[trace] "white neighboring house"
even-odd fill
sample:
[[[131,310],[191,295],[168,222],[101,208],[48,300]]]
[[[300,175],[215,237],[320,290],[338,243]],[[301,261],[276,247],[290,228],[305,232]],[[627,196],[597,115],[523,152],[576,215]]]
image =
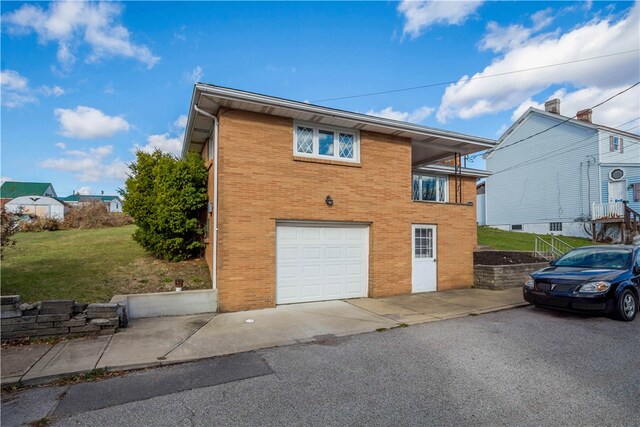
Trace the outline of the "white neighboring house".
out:
[[[73,207],[79,207],[81,206],[99,202],[105,204],[109,212],[113,212],[122,213],[122,200],[119,196],[111,195],[86,195],[74,194],[69,196],[62,198],[63,201]]]
[[[638,135],[591,122],[591,110],[581,110],[574,119],[560,115],[560,101],[555,99],[545,102],[545,111],[530,107],[498,140],[498,145],[485,154],[486,168],[493,172],[485,181],[485,211],[486,225],[500,229],[536,233],[591,237],[593,227],[616,226],[621,227],[625,212],[640,212],[640,139]]]
[[[15,212],[21,212],[34,215],[40,217],[53,218],[62,220],[63,219],[68,208],[64,203],[52,197],[32,195],[34,196],[24,196],[15,198],[6,203],[5,207],[8,211]]]

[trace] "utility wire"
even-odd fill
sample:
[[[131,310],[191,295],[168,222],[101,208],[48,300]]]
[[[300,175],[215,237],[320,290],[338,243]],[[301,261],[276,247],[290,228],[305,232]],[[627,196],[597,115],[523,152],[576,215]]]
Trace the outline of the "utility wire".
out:
[[[533,134],[526,137],[503,146],[499,146],[490,151],[495,152],[512,146],[532,138],[548,131],[564,124],[576,118],[578,115],[573,115],[575,116],[569,117],[561,122],[547,128],[543,130]],[[640,80],[638,82],[603,101],[591,107],[592,110],[610,101],[616,97],[626,92],[639,85],[640,85]]]
[[[531,159],[526,160],[520,163],[508,167],[499,171],[492,172],[492,176],[518,168],[522,166],[527,166],[542,161],[546,160],[555,156],[563,154],[583,148],[584,148],[584,144],[580,144],[583,142],[592,142],[599,143],[598,135],[592,135],[583,139],[582,139],[553,151],[544,154],[544,155]],[[640,124],[627,129],[627,131],[640,127]],[[632,141],[624,141],[627,143],[639,144],[639,143]],[[587,155],[597,155],[600,153],[590,153]],[[581,146],[574,147],[579,144]],[[618,127],[614,127],[616,130]]]
[[[611,128],[614,129],[621,130],[627,132],[630,130],[640,127],[640,126],[634,126],[628,129],[620,129],[624,126],[635,121],[640,120],[640,116],[639,116],[619,125]],[[466,156],[468,161],[472,161],[481,156],[486,154],[486,150],[481,152],[471,155]],[[636,145],[640,144],[640,142],[630,141],[626,141],[627,144],[632,144]],[[563,149],[569,147],[565,145]],[[492,151],[497,151],[496,149]]]
[[[566,65],[588,61],[620,55],[636,52],[640,51],[640,49],[636,49],[632,50],[608,54],[559,63],[550,64],[518,70],[514,70],[505,72],[488,75],[470,77],[463,80],[465,82],[473,80],[478,80],[525,72]],[[331,101],[358,98],[385,94],[409,91],[457,83],[462,80],[458,80],[454,80],[428,84],[404,88],[360,94],[338,97],[313,100],[309,102],[313,103],[326,102]]]

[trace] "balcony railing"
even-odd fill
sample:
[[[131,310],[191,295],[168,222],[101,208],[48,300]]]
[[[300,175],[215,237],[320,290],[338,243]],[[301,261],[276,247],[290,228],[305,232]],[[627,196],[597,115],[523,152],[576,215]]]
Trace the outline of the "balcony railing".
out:
[[[614,202],[610,203],[592,203],[591,220],[610,219],[618,219],[622,220],[625,215],[625,204],[622,202]]]

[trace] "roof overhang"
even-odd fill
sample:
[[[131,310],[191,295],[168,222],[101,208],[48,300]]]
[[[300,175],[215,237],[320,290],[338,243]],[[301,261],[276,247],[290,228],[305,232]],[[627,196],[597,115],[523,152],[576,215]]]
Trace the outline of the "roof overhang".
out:
[[[428,172],[440,174],[445,175],[455,175],[455,167],[449,165],[435,164],[433,165],[426,165],[415,168],[414,167],[414,171],[421,172]],[[489,177],[492,173],[488,171],[469,168],[464,168],[464,166],[461,170],[461,175],[463,176],[480,178]]]
[[[400,121],[336,109],[233,89],[206,84],[198,83],[194,87],[183,145],[182,154],[183,158],[187,151],[200,151],[212,133],[213,119],[197,112],[195,107],[215,116],[221,108],[247,111],[275,115],[318,124],[387,134],[412,140],[412,158],[415,163],[429,163],[450,156],[454,153],[468,154],[492,148],[497,144],[495,140],[477,137]]]

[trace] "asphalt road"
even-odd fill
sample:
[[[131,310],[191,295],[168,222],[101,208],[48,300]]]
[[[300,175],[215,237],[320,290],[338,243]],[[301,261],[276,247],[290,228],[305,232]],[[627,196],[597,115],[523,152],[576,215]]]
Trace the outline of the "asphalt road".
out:
[[[60,388],[33,389],[3,397],[2,425],[7,426],[49,415],[53,425],[131,426],[198,425],[355,425],[597,425],[640,426],[640,320],[624,323],[601,317],[585,317],[529,307],[501,312],[437,322],[337,339],[327,337],[314,344],[294,345],[137,373],[118,378]]]

